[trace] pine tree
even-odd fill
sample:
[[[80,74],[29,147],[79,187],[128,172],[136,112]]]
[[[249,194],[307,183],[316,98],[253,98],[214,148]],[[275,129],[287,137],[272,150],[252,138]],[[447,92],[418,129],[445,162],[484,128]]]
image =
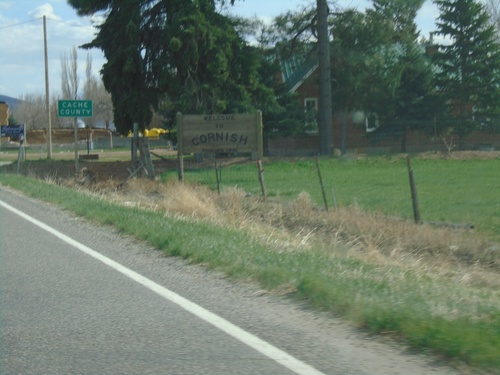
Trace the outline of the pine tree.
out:
[[[106,89],[112,94],[115,124],[120,133],[127,134],[135,121],[144,128],[151,120],[151,108],[158,109],[158,102],[169,103],[168,111],[190,113],[233,113],[255,111],[258,100],[264,97],[270,102],[276,101],[273,92],[260,83],[258,73],[262,57],[255,48],[248,46],[236,30],[234,21],[217,11],[217,5],[231,3],[235,0],[199,0],[195,1],[173,0],[123,0],[119,2],[112,0],[69,0],[70,4],[82,15],[91,15],[97,12],[104,12],[105,18],[95,39],[83,47],[102,49],[107,60],[101,71]]]
[[[500,93],[500,45],[495,39],[495,31],[483,4],[473,0],[434,0],[441,12],[437,22],[438,33],[452,43],[440,45],[439,50],[434,56],[434,61],[437,67],[435,83],[448,103],[450,115],[454,118],[453,129],[461,136],[474,129],[478,122],[473,120],[488,118],[498,115]]]
[[[374,142],[389,138],[401,138],[401,151],[406,152],[407,135],[411,131],[424,130],[435,112],[435,108],[428,105],[433,97],[432,76],[431,66],[426,59],[422,49],[417,44],[418,33],[415,18],[424,1],[420,0],[373,0],[374,10],[368,10],[366,16],[364,36],[371,44],[366,50],[366,59],[368,63],[364,72],[366,76],[364,84],[366,88],[362,92],[363,109],[368,112],[374,114],[378,121],[377,129],[370,133],[370,137]]]
[[[414,43],[418,36],[417,27],[415,20],[419,9],[423,6],[424,0],[372,0],[373,4],[373,13],[379,16],[381,23],[378,27],[387,29],[386,30],[390,36],[389,38],[395,43],[401,43],[405,44],[410,43]]]

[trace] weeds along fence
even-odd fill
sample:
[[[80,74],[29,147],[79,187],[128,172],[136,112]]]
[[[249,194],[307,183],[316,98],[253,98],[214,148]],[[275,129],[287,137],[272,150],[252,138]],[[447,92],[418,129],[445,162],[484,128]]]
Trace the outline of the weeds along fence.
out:
[[[248,195],[259,197],[264,200],[269,199],[277,199],[281,201],[288,201],[296,199],[301,193],[305,192],[309,194],[313,201],[327,210],[339,204],[335,189],[335,176],[340,160],[329,158],[287,158],[256,160],[250,156],[243,156],[229,157],[225,155],[200,155],[184,158],[184,180],[189,183],[203,184],[220,193],[225,189],[239,188]],[[163,179],[174,179],[178,176],[172,171],[164,174]],[[348,204],[352,201],[344,196],[343,202]],[[406,176],[403,169],[403,178]],[[343,178],[339,174],[338,178]]]
[[[322,206],[327,210],[338,205],[335,189],[334,172],[331,159],[321,159],[317,157],[301,159],[272,159],[256,160],[248,156],[229,157],[211,155],[203,157],[191,157],[184,159],[184,176],[186,182],[203,184],[220,193],[225,189],[237,188],[243,190],[247,195],[259,197],[264,200],[271,198],[287,201],[296,199],[301,193],[305,192],[309,194],[315,203]],[[166,173],[166,178],[174,178],[173,173]]]
[[[480,154],[465,162],[460,155],[434,154],[412,159],[410,163],[405,154],[382,157],[341,157],[263,158],[261,165],[249,156],[225,157],[206,156],[202,158],[186,157],[184,163],[185,168],[184,179],[187,183],[200,184],[222,193],[227,189],[240,189],[244,194],[272,201],[289,202],[295,200],[303,193],[307,193],[314,205],[332,210],[336,207],[359,207],[365,210],[416,221],[479,225],[484,220],[483,226],[495,230],[498,224],[490,223],[484,213],[491,211],[492,221],[497,216],[492,210],[498,203],[498,166],[500,154],[496,151],[488,152],[481,150]],[[178,174],[175,169],[162,174],[162,180],[177,180]]]
[[[184,180],[190,183],[198,183],[209,186],[214,190],[220,192],[224,189],[231,188],[240,188],[249,194],[266,197],[264,175],[264,165],[262,161],[256,159],[250,155],[237,155],[198,154],[184,157]],[[166,174],[167,178],[173,178],[173,171]]]

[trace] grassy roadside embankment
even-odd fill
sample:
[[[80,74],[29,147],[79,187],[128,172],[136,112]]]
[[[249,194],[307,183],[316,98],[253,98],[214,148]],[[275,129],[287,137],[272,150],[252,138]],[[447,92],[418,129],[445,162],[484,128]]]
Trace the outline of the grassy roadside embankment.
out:
[[[494,244],[496,223],[488,224],[488,218],[472,217],[469,212],[455,214],[458,221],[471,217],[474,225],[481,222],[482,233],[471,233],[422,225],[417,226],[408,221],[386,218],[375,206],[368,209],[379,211],[377,215],[363,213],[357,208],[342,206],[328,212],[316,209],[305,194],[293,198],[293,192],[289,193],[288,204],[262,203],[239,190],[226,188],[220,196],[201,186],[139,181],[132,181],[121,191],[111,190],[92,193],[16,176],[0,175],[0,182],[35,197],[57,204],[66,209],[100,223],[114,225],[122,231],[146,240],[169,254],[183,257],[219,270],[237,279],[256,280],[266,288],[288,293],[295,298],[308,301],[311,306],[329,311],[373,332],[390,333],[417,348],[424,349],[480,367],[499,370],[500,366],[500,303],[498,253]],[[364,198],[356,190],[361,181],[380,197],[389,190],[388,200],[398,201],[397,182],[388,177],[393,166],[406,177],[404,167],[378,159],[361,163],[348,161],[345,168],[350,177],[342,177],[339,166],[334,164],[335,187],[337,198],[349,192],[357,206],[364,207]],[[485,207],[498,205],[498,194],[490,191],[498,165],[498,159],[492,163],[467,165],[475,170],[483,168],[472,177],[484,190],[464,186],[448,189],[448,195],[457,195],[467,201],[467,190],[474,190],[474,200]],[[303,178],[311,168],[309,162],[304,165],[278,163],[276,173],[281,172],[281,178],[275,177],[284,189],[291,186],[284,179],[298,169],[297,175]],[[453,163],[446,166],[438,162],[439,175],[446,181],[468,172]],[[442,185],[431,180],[428,189],[420,172],[417,179],[421,191],[433,191],[439,199],[447,198]],[[433,168],[431,160],[415,163],[414,169],[420,171],[427,167],[429,180]],[[273,183],[273,163],[265,167],[268,190]],[[381,170],[386,170],[379,186],[369,175],[380,176]],[[351,181],[351,188],[336,185],[339,180]],[[229,184],[231,173],[224,173],[224,183]],[[453,214],[441,212],[442,217],[448,220]],[[444,201],[444,210],[453,211]],[[405,203],[410,192],[405,187]],[[236,179],[240,187],[244,178]],[[295,183],[292,188],[299,189],[300,183]],[[409,217],[408,212],[399,217]]]

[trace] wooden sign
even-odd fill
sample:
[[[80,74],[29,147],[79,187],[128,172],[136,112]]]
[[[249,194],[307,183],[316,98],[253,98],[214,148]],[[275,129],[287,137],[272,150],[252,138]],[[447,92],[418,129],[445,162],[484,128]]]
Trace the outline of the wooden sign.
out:
[[[253,114],[227,114],[205,115],[187,115],[177,114],[177,141],[178,153],[180,164],[180,177],[182,173],[182,155],[193,153],[243,153],[247,152],[254,153],[259,160],[263,157],[262,115],[259,111]]]
[[[178,115],[177,119],[178,129],[178,148],[183,154],[209,152],[227,153],[244,152],[258,152],[262,138],[262,127],[261,112],[253,114],[194,115]]]

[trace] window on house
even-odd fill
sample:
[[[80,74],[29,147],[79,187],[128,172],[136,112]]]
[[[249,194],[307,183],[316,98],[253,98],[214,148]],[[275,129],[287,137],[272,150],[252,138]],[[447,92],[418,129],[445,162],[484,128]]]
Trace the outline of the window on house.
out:
[[[305,122],[305,129],[306,133],[318,133],[318,123],[317,119],[318,105],[318,98],[306,98],[304,100]]]
[[[375,113],[370,113],[366,116],[365,120],[366,132],[369,133],[375,131],[379,126],[379,119],[377,114]]]

